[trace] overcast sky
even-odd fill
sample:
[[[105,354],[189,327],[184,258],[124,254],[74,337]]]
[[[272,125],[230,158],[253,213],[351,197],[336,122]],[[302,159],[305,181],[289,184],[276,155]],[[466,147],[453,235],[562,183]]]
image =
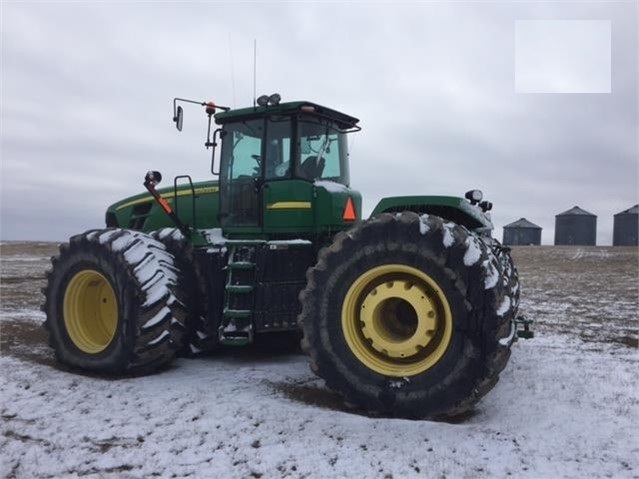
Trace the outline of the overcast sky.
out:
[[[185,172],[199,180],[210,179],[208,154],[203,147],[206,115],[187,105],[183,132],[179,135],[171,121],[173,96],[207,100],[237,108],[253,104],[253,43],[257,40],[257,94],[279,92],[284,101],[310,100],[358,117],[363,130],[350,137],[352,186],[363,193],[365,214],[384,196],[412,194],[463,195],[466,190],[479,187],[494,205],[495,235],[501,240],[503,226],[524,217],[543,228],[542,243],[553,244],[555,215],[577,205],[598,216],[598,245],[612,243],[613,215],[638,203],[637,1],[626,2],[350,2],[215,2],[5,2],[1,3],[2,119],[0,239],[7,240],[61,240],[87,229],[104,226],[105,207],[119,199],[143,191],[142,182],[146,170],[159,169],[166,179]]]

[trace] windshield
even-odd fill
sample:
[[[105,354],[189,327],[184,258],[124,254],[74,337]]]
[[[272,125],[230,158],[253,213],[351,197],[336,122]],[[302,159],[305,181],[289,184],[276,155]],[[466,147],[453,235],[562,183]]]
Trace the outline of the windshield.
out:
[[[337,182],[345,185],[349,185],[348,157],[346,135],[343,131],[335,127],[334,123],[326,119],[312,116],[301,116],[298,125],[299,151],[299,165],[296,176],[313,181],[320,180],[328,180]]]

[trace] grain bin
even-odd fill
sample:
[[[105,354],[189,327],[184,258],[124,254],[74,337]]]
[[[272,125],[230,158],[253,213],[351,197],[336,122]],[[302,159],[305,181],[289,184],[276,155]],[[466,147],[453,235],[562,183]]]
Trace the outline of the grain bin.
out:
[[[638,238],[639,224],[638,220],[639,216],[639,204],[626,210],[614,215],[613,238],[613,246],[639,246]]]
[[[541,245],[541,238],[542,228],[529,221],[524,218],[522,218],[512,223],[504,226],[503,239],[503,245]]]
[[[597,216],[576,206],[556,216],[555,229],[555,245],[575,245],[594,246],[596,243],[596,230]]]

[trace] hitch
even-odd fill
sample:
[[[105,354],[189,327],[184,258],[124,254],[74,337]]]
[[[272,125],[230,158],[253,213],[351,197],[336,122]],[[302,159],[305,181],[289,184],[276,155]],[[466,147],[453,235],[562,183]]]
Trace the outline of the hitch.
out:
[[[515,318],[515,323],[517,330],[517,338],[530,339],[534,337],[534,332],[532,329],[533,320],[525,318],[524,316],[519,316]],[[522,327],[523,329],[519,328]]]
[[[148,171],[145,177],[144,186],[149,192],[160,206],[164,212],[168,215],[183,235],[188,239],[190,239],[192,235],[191,229],[180,220],[171,206],[156,190],[155,186],[161,182],[162,176],[160,172],[156,171]]]

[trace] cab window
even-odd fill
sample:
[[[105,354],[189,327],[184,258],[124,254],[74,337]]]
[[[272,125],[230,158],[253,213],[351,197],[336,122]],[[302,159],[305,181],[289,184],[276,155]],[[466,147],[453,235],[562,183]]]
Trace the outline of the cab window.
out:
[[[282,119],[276,117],[268,118],[266,133],[267,132],[265,154],[266,159],[265,166],[265,178],[268,180],[289,178],[291,174],[291,167],[290,163],[291,151],[291,136],[292,134],[291,121],[289,117]]]
[[[298,177],[313,181],[320,180],[331,180],[348,186],[349,180],[347,154],[346,134],[340,130],[330,121],[321,118],[308,116],[300,119],[298,128],[299,132],[298,141],[300,154],[297,172]]]

